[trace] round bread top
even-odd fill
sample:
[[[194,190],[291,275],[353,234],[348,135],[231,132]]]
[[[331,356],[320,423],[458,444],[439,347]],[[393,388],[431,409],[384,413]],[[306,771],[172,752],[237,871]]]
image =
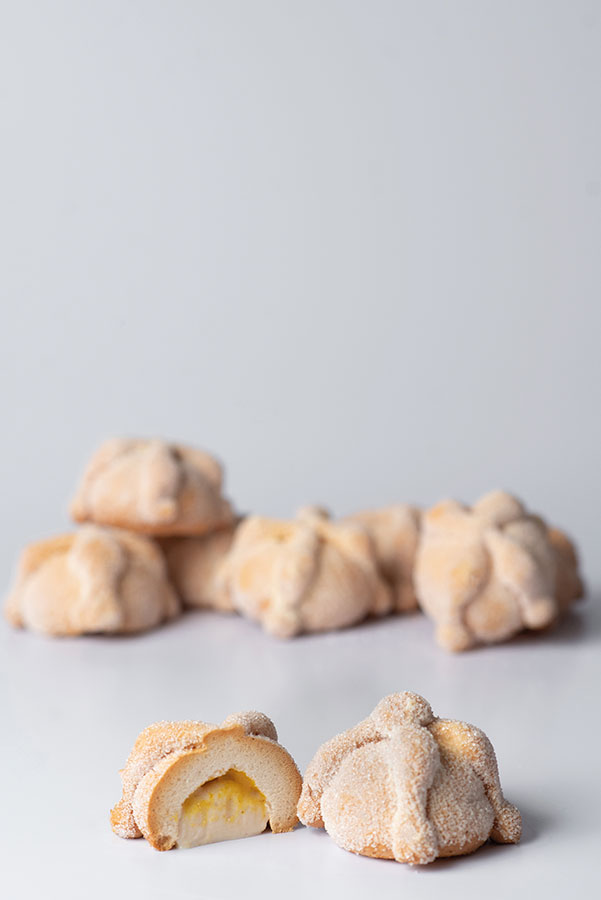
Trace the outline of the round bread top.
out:
[[[202,534],[233,522],[233,510],[222,494],[222,468],[218,461],[209,454],[194,448],[157,439],[129,439],[117,438],[105,441],[90,460],[71,504],[71,513],[76,522],[90,521],[154,535]]]
[[[341,628],[359,621],[370,614],[382,614],[390,610],[392,603],[390,590],[378,574],[371,539],[363,527],[355,523],[330,522],[322,510],[311,508],[301,511],[294,520],[279,520],[256,516],[249,517],[240,524],[225,566],[225,577],[234,607],[244,614],[261,622],[267,631],[279,637],[290,637],[299,633]]]
[[[248,773],[259,786],[268,803],[270,819],[276,830],[286,830],[296,823],[296,805],[301,787],[301,777],[292,758],[277,740],[277,732],[272,721],[261,712],[249,711],[229,716],[221,725],[192,721],[156,723],[146,728],[138,737],[121,774],[123,789],[122,798],[110,813],[113,830],[121,837],[134,838],[142,834],[157,845],[168,830],[165,817],[173,824],[173,815],[164,816],[165,803],[172,804],[173,795],[177,806],[206,781],[220,776],[231,769]],[[169,847],[177,838],[170,832]],[[270,764],[274,778],[270,781]],[[167,845],[156,849],[169,849]],[[178,796],[183,789],[185,796]]]
[[[328,741],[319,749],[306,770],[298,810],[300,820],[306,825],[326,828],[340,845],[355,852],[397,859],[404,862],[425,863],[433,860],[446,847],[461,848],[456,852],[469,852],[490,836],[499,841],[516,842],[521,834],[521,819],[517,810],[505,801],[501,790],[494,751],[485,733],[467,723],[436,718],[425,698],[411,692],[402,692],[386,696],[364,721]],[[464,842],[475,820],[482,822],[483,831],[474,845]],[[443,834],[430,818],[435,814],[443,825]],[[362,803],[368,793],[370,802]]]
[[[563,534],[550,529],[541,518],[528,512],[520,501],[504,491],[493,491],[481,498],[470,508],[452,500],[443,501],[425,513],[415,569],[415,584],[421,607],[436,621],[438,642],[452,650],[464,650],[476,643],[505,640],[524,628],[540,629],[546,627],[581,593],[582,587],[578,574],[574,548]]]
[[[76,533],[63,535],[33,544],[26,548],[21,557],[14,586],[8,598],[5,611],[7,617],[13,624],[56,635],[66,635],[96,632],[131,632],[150,628],[179,613],[179,601],[167,580],[165,561],[159,548],[148,538],[121,530],[85,525]]]

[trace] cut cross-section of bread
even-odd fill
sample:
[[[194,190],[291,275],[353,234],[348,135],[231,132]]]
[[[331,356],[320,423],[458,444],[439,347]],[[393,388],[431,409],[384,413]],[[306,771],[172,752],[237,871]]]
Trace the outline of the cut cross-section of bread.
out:
[[[122,774],[124,790],[122,800],[110,814],[114,831],[122,837],[144,836],[155,849],[166,850],[176,847],[188,847],[260,834],[269,825],[273,832],[290,831],[297,822],[296,808],[302,785],[301,777],[292,757],[277,741],[277,734],[271,720],[259,713],[253,712],[230,717],[220,726],[211,726],[204,723],[160,723],[145,730],[140,736]]]
[[[203,844],[243,837],[249,837],[263,832],[268,824],[269,812],[265,796],[257,787],[254,781],[242,772],[235,769],[230,769],[223,774],[205,782],[188,796],[181,806],[179,821],[177,843],[179,847],[193,847]],[[187,759],[183,765],[189,765],[191,761]],[[191,755],[197,751],[190,751]]]

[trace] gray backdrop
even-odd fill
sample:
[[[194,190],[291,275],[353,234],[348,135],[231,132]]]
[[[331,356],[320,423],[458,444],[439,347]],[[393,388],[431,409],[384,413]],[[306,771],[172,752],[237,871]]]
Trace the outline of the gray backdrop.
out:
[[[115,433],[156,434],[187,440],[217,452],[227,464],[229,492],[242,508],[287,515],[298,505],[315,499],[341,511],[405,498],[428,504],[448,494],[469,500],[490,487],[507,486],[580,538],[592,565],[599,504],[601,261],[601,4],[583,2],[87,2],[23,3],[4,3],[0,15],[0,78],[2,85],[2,228],[4,506],[12,527],[4,547],[10,559],[23,540],[65,526],[65,503],[84,460],[101,438]]]
[[[505,486],[575,536],[582,549],[585,572],[593,586],[601,577],[598,542],[601,359],[601,3],[579,2],[411,2],[107,0],[86,2],[7,0],[0,5],[0,292],[2,303],[3,530],[0,551],[5,582],[22,543],[67,527],[66,504],[86,457],[106,435],[163,435],[215,451],[226,462],[228,491],[240,509],[288,516],[301,504],[318,501],[340,513],[403,499],[428,504],[450,494],[470,502],[490,487]],[[111,746],[111,778],[134,736],[133,724]],[[345,728],[370,709],[366,703],[338,724]]]

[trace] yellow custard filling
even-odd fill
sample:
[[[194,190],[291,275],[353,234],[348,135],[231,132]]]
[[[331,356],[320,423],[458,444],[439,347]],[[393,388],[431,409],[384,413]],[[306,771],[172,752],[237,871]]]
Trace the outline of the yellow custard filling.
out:
[[[268,811],[265,797],[258,789],[254,781],[242,772],[230,768],[225,774],[207,782],[194,791],[183,803],[180,816],[177,842],[179,847],[192,847],[208,843],[246,837],[261,833],[267,825]]]

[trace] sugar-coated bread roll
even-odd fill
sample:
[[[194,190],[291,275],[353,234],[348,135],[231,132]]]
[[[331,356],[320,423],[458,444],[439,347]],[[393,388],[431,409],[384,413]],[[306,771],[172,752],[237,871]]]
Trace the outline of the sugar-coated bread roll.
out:
[[[76,635],[84,633],[127,633],[149,629],[179,613],[179,601],[167,578],[164,558],[158,546],[149,538],[120,530],[86,525],[77,532],[34,543],[25,549],[20,560],[15,583],[7,599],[5,613],[11,624],[55,635]]]
[[[451,500],[441,502],[424,514],[415,570],[415,584],[420,606],[435,621],[437,641],[448,650],[461,651],[480,643],[491,643],[504,640],[525,629],[540,629],[547,626],[580,595],[582,590],[574,547],[562,532],[550,530],[540,518],[528,513],[521,501],[502,491],[495,491],[483,496],[471,509]]]
[[[234,517],[229,502],[222,496],[222,468],[214,457],[197,449],[156,439],[117,439],[106,440],[91,458],[71,505],[71,514],[75,520],[125,528],[142,533],[165,536],[202,534],[230,524]]]
[[[144,837],[156,850],[168,850],[176,847],[193,847],[212,842],[252,836],[263,832],[268,824],[273,832],[290,831],[297,822],[296,808],[301,789],[302,780],[292,757],[278,742],[276,729],[272,721],[262,713],[254,711],[230,716],[220,726],[199,722],[160,722],[146,728],[138,737],[121,775],[123,786],[123,797],[110,813],[113,831],[122,838]]]
[[[382,700],[367,719],[324,744],[317,752],[306,771],[298,811],[299,819],[308,826],[324,828],[339,846],[354,853],[414,864],[426,864],[437,858],[470,854],[490,838],[500,843],[517,843],[521,835],[521,817],[519,811],[505,800],[502,793],[494,750],[486,735],[474,726],[458,721],[440,719],[434,716],[426,700],[414,693],[405,692],[390,695]]]
[[[226,580],[234,608],[250,618],[259,621],[267,631],[278,637],[287,638],[303,632],[316,632],[345,627],[360,621],[370,614],[381,615],[391,610],[392,602],[390,590],[380,577],[377,569],[371,540],[363,527],[353,523],[330,522],[322,510],[309,508],[301,511],[295,520],[284,521],[254,516],[249,517],[239,526],[230,552],[225,564]]]
[[[421,513],[419,509],[408,504],[397,504],[388,507],[360,512],[347,517],[344,521],[359,523],[365,527],[373,542],[378,568],[384,580],[391,586],[396,610],[400,612],[416,610],[418,605],[413,582],[413,574],[419,538]]]
[[[185,606],[214,609],[223,612],[233,612],[233,607],[225,576],[225,562],[233,541],[237,523],[202,536],[164,538],[160,543],[166,558],[169,576]]]
[[[577,552],[575,546],[565,533],[556,528],[548,528],[548,536],[554,552],[556,566],[555,593],[560,613],[564,611],[583,595],[584,587],[579,571],[579,565]]]

